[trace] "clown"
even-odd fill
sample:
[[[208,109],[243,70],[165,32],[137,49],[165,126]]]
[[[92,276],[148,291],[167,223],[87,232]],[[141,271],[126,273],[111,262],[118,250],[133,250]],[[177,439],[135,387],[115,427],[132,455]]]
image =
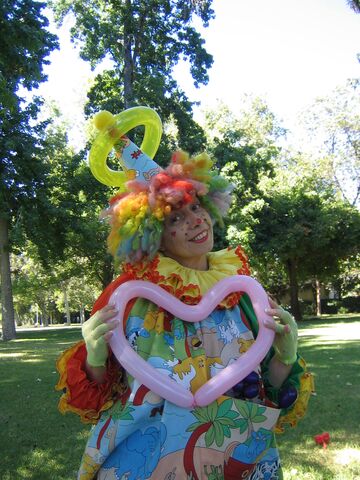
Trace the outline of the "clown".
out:
[[[213,253],[213,225],[217,222],[221,225],[231,202],[232,186],[212,168],[214,163],[205,153],[192,159],[185,152],[175,152],[167,169],[162,169],[147,155],[125,137],[119,121],[106,112],[97,122],[102,140],[95,140],[95,157],[106,158],[110,146],[114,148],[128,177],[121,176],[120,193],[111,199],[109,207],[103,214],[111,226],[108,247],[122,273],[101,295],[94,306],[91,318],[82,327],[83,340],[65,352],[57,362],[61,377],[56,388],[66,390],[59,403],[60,412],[72,411],[79,414],[84,422],[95,424],[87,444],[78,474],[78,480],[163,479],[262,479],[264,471],[271,472],[271,479],[281,479],[282,474],[274,433],[282,431],[286,424],[294,426],[305,413],[312,386],[312,376],[306,372],[305,361],[297,354],[297,326],[291,315],[271,300],[267,313],[279,321],[266,324],[276,331],[273,346],[260,365],[243,380],[206,407],[182,408],[160,397],[127,373],[117,361],[108,344],[115,328],[124,328],[133,349],[154,368],[193,393],[219,372],[240,358],[254,342],[260,328],[249,297],[241,292],[230,293],[203,321],[189,323],[173,316],[148,300],[138,298],[130,301],[126,309],[124,326],[119,324],[116,308],[108,302],[112,293],[123,283],[132,280],[145,280],[161,287],[187,305],[196,305],[206,293],[221,280],[234,275],[250,275],[247,258],[240,246]],[[102,182],[101,168],[94,173]]]

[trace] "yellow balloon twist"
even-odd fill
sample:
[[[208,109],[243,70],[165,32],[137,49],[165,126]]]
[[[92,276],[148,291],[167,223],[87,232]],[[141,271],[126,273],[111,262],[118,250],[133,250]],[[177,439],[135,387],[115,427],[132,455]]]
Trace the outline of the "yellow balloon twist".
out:
[[[90,169],[97,180],[106,185],[121,187],[127,179],[124,171],[116,171],[109,168],[107,164],[107,157],[120,137],[124,135],[129,131],[137,126],[144,125],[145,129],[144,136],[140,149],[149,157],[153,159],[158,149],[162,133],[162,123],[158,114],[152,109],[148,107],[140,106],[128,109],[116,115],[114,115],[107,111],[98,112],[94,117],[93,121],[95,126],[99,131],[90,150],[89,159]]]

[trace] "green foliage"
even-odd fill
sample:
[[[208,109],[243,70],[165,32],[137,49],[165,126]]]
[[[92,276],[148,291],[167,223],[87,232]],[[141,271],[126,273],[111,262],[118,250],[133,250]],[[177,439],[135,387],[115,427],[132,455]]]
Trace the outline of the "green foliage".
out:
[[[45,80],[42,68],[44,63],[48,63],[45,59],[53,49],[57,47],[56,37],[46,30],[48,19],[40,13],[46,4],[29,0],[17,0],[9,1],[5,0],[0,7],[0,35],[2,47],[0,53],[0,170],[2,181],[0,186],[1,208],[0,214],[8,217],[15,213],[20,202],[25,199],[33,201],[39,188],[43,185],[45,169],[39,156],[41,150],[42,134],[45,124],[34,126],[33,121],[37,116],[41,102],[37,98],[30,104],[25,106],[20,95],[21,88],[30,90],[37,87],[41,81]]]
[[[172,116],[177,126],[180,140],[179,146],[191,153],[197,152],[204,147],[205,140],[203,131],[194,121],[191,114],[192,104],[178,86],[173,77],[173,68],[182,59],[188,62],[191,75],[196,86],[208,83],[208,70],[212,63],[212,58],[203,47],[204,41],[191,23],[193,16],[197,15],[206,26],[214,14],[211,8],[211,0],[199,2],[180,1],[176,2],[152,0],[145,2],[138,0],[127,0],[123,2],[98,0],[77,0],[70,2],[66,0],[53,0],[51,4],[60,23],[69,12],[75,15],[75,25],[72,30],[73,39],[79,42],[82,59],[89,61],[93,68],[106,58],[112,62],[113,67],[97,76],[88,95],[89,101],[86,107],[86,114],[90,116],[102,108],[117,113],[133,105],[146,105],[156,109],[165,123]],[[167,161],[169,152],[166,152]]]
[[[326,282],[337,282],[344,261],[354,256],[358,251],[360,234],[359,211],[342,199],[337,186],[329,174],[328,159],[279,149],[277,141],[284,132],[264,102],[258,99],[254,100],[237,116],[227,107],[220,103],[216,110],[208,112],[206,129],[212,151],[224,175],[235,185],[235,201],[229,216],[227,226],[227,239],[234,244],[241,243],[249,254],[253,274],[259,278],[264,287],[279,299],[288,291],[290,283],[292,290],[292,306],[294,315],[301,316],[298,296],[300,283],[316,278]],[[220,232],[215,231],[216,247],[224,247],[226,242]],[[355,128],[351,133],[353,141],[355,137]],[[334,131],[342,135],[336,128],[334,124]]]
[[[360,234],[360,212],[337,196],[335,192],[325,184],[310,170],[300,169],[299,175],[294,167],[292,170],[278,170],[276,177],[272,180],[264,180],[262,186],[264,203],[254,210],[252,221],[252,226],[254,233],[254,248],[259,253],[267,252],[285,263],[291,259],[297,262],[303,277],[313,277],[326,278],[339,272],[340,261],[354,255],[358,251]]]
[[[11,249],[8,239],[16,217],[16,224],[20,225],[19,208],[25,209],[30,217],[34,211],[38,213],[44,204],[42,194],[48,171],[47,167],[43,162],[44,135],[46,123],[36,124],[41,101],[35,97],[33,101],[26,104],[20,93],[35,88],[46,78],[43,72],[43,66],[49,53],[58,46],[56,37],[47,30],[48,20],[42,13],[45,3],[29,0],[4,0],[0,6],[0,172],[1,179],[0,188],[0,213],[1,223],[0,242],[2,295],[3,333],[5,339],[11,339],[15,336],[9,262],[9,253]]]
[[[323,166],[323,172],[322,176],[332,181],[344,199],[353,205],[358,204],[360,193],[360,104],[359,100],[360,86],[360,78],[348,80],[346,84],[337,88],[327,97],[318,98],[303,116],[303,123],[307,130],[307,143],[312,140],[313,148],[317,153],[315,159],[316,163],[320,159]]]
[[[0,67],[1,111],[2,116],[6,111],[18,110],[18,91],[20,87],[30,90],[39,86],[40,82],[44,81],[45,77],[42,70],[43,65],[49,63],[45,58],[57,45],[56,37],[47,30],[49,22],[42,13],[45,3],[31,0],[2,0],[0,7],[0,26],[1,38]]]
[[[262,178],[274,177],[274,164],[280,150],[276,145],[276,139],[284,133],[266,104],[260,98],[244,97],[244,108],[236,114],[225,105],[220,102],[215,110],[207,110],[205,126],[208,142],[209,150],[216,160],[216,165],[224,176],[234,185],[234,202],[226,220],[227,230],[227,236],[215,228],[215,248],[224,248],[228,242],[235,244],[240,243],[249,251],[252,234],[252,227],[250,219],[249,205],[255,206],[258,202],[262,203],[262,193],[259,187]]]
[[[34,324],[37,316],[42,320],[42,324],[55,323],[62,323],[67,313],[65,299],[66,295],[70,313],[75,314],[79,317],[83,315],[85,310],[89,312],[100,291],[101,283],[95,276],[93,271],[89,269],[86,259],[72,256],[63,261],[56,264],[52,263],[51,269],[44,268],[34,245],[29,243],[20,255],[12,255],[13,293],[17,325]]]

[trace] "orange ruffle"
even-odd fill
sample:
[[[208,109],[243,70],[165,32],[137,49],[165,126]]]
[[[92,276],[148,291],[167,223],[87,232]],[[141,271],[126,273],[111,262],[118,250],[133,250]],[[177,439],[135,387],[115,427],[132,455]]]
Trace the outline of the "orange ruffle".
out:
[[[189,282],[186,274],[190,269],[180,266],[177,262],[170,260],[170,262],[174,262],[179,270],[179,273],[169,271],[169,266],[164,265],[164,258],[158,255],[150,262],[143,261],[133,265],[129,263],[123,265],[124,275],[128,275],[130,279],[137,279],[151,282],[158,285],[181,301],[189,305],[196,305],[202,300],[201,287],[195,282]],[[230,247],[219,252],[213,252],[209,254],[210,272],[214,272],[220,275],[215,279],[217,281],[230,275],[250,275],[250,270],[247,256],[240,246],[234,248]],[[230,294],[220,303],[219,308],[232,308],[237,305],[242,295],[242,292],[235,292]],[[206,277],[208,272],[200,272],[199,278]],[[231,270],[223,270],[228,263]],[[224,257],[224,263],[216,259]]]
[[[60,378],[55,390],[65,390],[59,401],[58,407],[61,413],[73,412],[79,415],[84,423],[96,423],[100,416],[101,412],[111,407],[116,399],[118,398],[126,391],[127,387],[123,380],[123,371],[112,354],[109,358],[104,382],[100,384],[94,381],[89,381],[85,371],[85,365],[87,353],[85,344],[82,340],[61,354],[57,361],[56,366],[60,374]]]

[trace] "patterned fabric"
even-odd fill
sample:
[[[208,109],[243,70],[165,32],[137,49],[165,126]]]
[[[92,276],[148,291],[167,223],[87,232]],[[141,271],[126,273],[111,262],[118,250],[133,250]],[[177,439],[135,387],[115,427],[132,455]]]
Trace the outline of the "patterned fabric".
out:
[[[273,430],[280,413],[279,409],[266,406],[264,389],[261,380],[259,386],[259,394],[250,401],[235,399],[232,391],[207,407],[190,410],[181,408],[161,398],[128,376],[131,393],[124,405],[120,400],[104,413],[92,433],[86,448],[78,479],[83,480],[94,478],[96,472],[98,479],[157,479],[216,478],[237,479],[250,477],[261,459],[273,465],[279,465]],[[139,299],[134,306],[127,321],[126,334],[129,341],[140,356],[148,361],[152,366],[193,392],[247,350],[254,340],[253,335],[244,321],[240,307],[215,310],[206,320],[193,324],[187,324],[177,318],[170,319],[166,314],[148,301]],[[258,373],[261,379],[260,367]]]
[[[99,409],[100,420],[93,428],[80,466],[78,480],[126,480],[149,479],[157,480],[234,479],[281,479],[282,475],[274,433],[281,412],[276,403],[277,392],[273,389],[268,392],[266,374],[271,351],[257,371],[258,376],[255,395],[240,397],[234,388],[208,406],[191,410],[181,408],[161,398],[127,375],[127,385],[123,382],[117,383],[117,396],[114,397],[114,385],[110,380],[100,388],[110,393],[101,406],[99,394],[94,392]],[[247,295],[233,294],[228,297],[204,321],[190,324],[172,316],[147,300],[137,299],[130,308],[125,328],[127,338],[139,355],[160,371],[193,392],[222,369],[240,357],[251,346],[257,333],[257,321]],[[209,255],[209,271],[195,273],[164,257],[156,257],[149,269],[142,266],[125,268],[126,279],[141,278],[158,284],[189,304],[197,303],[208,289],[221,279],[229,275],[250,273],[242,249],[228,250]],[[307,375],[303,361],[300,357],[288,379],[301,390],[302,378]],[[66,376],[63,372],[62,383],[67,389],[65,403],[81,399],[76,384],[66,385]],[[282,422],[294,425],[305,410],[304,395],[299,394],[301,408],[297,411],[296,403],[284,413],[289,416],[293,410],[297,412],[292,419]],[[109,370],[113,369],[117,362],[110,357]],[[104,292],[100,308],[109,296]],[[85,347],[78,344],[78,351]],[[81,406],[86,411],[87,404]]]

